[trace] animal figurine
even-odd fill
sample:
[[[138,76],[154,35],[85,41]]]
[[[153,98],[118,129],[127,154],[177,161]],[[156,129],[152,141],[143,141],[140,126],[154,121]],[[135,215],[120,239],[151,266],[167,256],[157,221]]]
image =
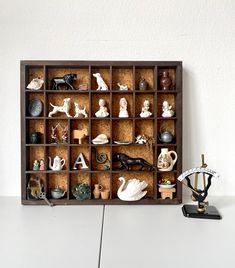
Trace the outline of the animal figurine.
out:
[[[142,158],[132,158],[127,155],[123,153],[117,153],[113,154],[113,162],[120,162],[121,164],[121,165],[120,169],[129,170],[130,170],[130,166],[140,166],[140,170],[146,169],[151,171],[155,169],[154,168],[153,165],[152,165]]]
[[[67,86],[66,87],[66,90],[71,89],[71,90],[75,90],[72,84],[76,79],[77,78],[77,74],[73,74],[69,73],[71,74],[67,74],[62,77],[56,77],[51,80],[51,90],[58,90],[58,86],[63,85]]]
[[[119,181],[123,182],[122,183],[117,192],[117,196],[120,197],[118,198],[124,201],[137,201],[144,197],[147,193],[146,189],[144,192],[144,190],[148,185],[145,181],[141,181],[137,179],[130,179],[126,184],[125,178],[123,177],[119,177]]]
[[[28,84],[26,88],[32,90],[40,90],[44,82],[44,80],[39,78],[33,78],[35,79],[31,79],[33,80]]]
[[[100,73],[94,73],[93,75],[96,79],[98,86],[97,90],[106,91],[108,90],[108,86],[107,85],[101,76]]]
[[[118,87],[119,85],[119,90],[122,91],[128,91],[128,86],[123,84],[122,86],[120,83],[117,83]]]
[[[49,113],[48,117],[52,117],[52,115],[56,114],[58,112],[64,113],[68,116],[66,117],[73,117],[69,114],[70,106],[70,98],[66,98],[65,97],[63,106],[59,106],[53,105],[51,102],[50,104],[53,108],[53,110]]]
[[[88,137],[88,130],[85,128],[81,130],[73,130],[73,137],[74,141],[76,139],[78,139],[79,143],[78,141],[78,144],[82,144],[82,139],[86,137],[87,135]]]
[[[83,109],[81,109],[79,108],[79,104],[76,102],[74,102],[75,110],[75,114],[74,118],[78,118],[80,114],[81,115],[83,115],[86,119],[88,117],[88,113],[86,111],[86,107],[85,105]]]

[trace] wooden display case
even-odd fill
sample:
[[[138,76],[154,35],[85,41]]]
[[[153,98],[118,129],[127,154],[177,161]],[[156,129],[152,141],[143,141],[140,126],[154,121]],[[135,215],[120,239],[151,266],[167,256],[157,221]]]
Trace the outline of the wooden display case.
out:
[[[105,61],[21,61],[21,168],[22,204],[29,205],[46,205],[45,200],[28,199],[27,194],[27,185],[30,177],[38,177],[43,181],[47,197],[55,204],[67,205],[74,204],[177,204],[182,202],[182,185],[176,179],[182,172],[182,62],[152,61],[145,62]],[[178,159],[173,170],[169,172],[160,172],[157,168],[153,171],[145,171],[133,170],[129,171],[117,170],[117,165],[112,162],[112,155],[117,152],[125,153],[131,157],[141,157],[157,167],[157,158],[162,148],[177,151]],[[143,199],[133,202],[121,201],[117,196],[117,190],[120,185],[119,179],[120,175],[127,179],[136,178],[148,182],[147,194]],[[91,193],[94,189],[94,184],[102,184],[105,189],[111,191],[109,200],[94,199],[92,193],[91,199],[80,201],[74,198],[71,190],[74,184],[86,182],[91,186]],[[73,85],[76,90],[66,90],[64,86],[57,90],[51,90],[50,84],[53,77],[63,76],[69,73],[77,73],[77,79]],[[57,144],[50,144],[51,127],[59,123],[63,126],[67,125],[69,135],[67,143]],[[161,199],[161,194],[158,187],[158,180],[166,177],[170,178],[172,182],[176,183],[176,191],[173,195],[173,199]],[[60,112],[51,117],[47,117],[51,109],[50,102],[56,105],[62,105],[65,97],[71,97],[71,118]],[[44,109],[39,117],[31,117],[28,110],[29,101],[35,98],[41,99]],[[57,155],[63,157],[66,163],[62,171],[53,171],[49,169],[48,156],[53,157]],[[102,170],[102,166],[97,163],[94,156],[93,147],[99,152],[107,153],[110,163],[110,170]],[[174,134],[175,138],[171,144],[162,144],[157,137],[162,128],[167,128]],[[98,102],[100,98],[105,99],[109,112],[109,118],[95,118],[95,112],[99,109]],[[89,133],[88,137],[84,139],[82,145],[73,139],[72,131],[79,128],[87,127]],[[152,148],[135,143],[135,137],[141,133],[155,139]],[[172,82],[171,89],[162,91],[160,84],[160,77],[164,70],[168,71]],[[161,117],[162,109],[162,102],[165,100],[169,101],[175,111],[175,116],[170,118]],[[73,165],[79,153],[83,153],[89,168],[85,170],[73,170]],[[109,87],[109,91],[96,91],[97,83],[92,74],[99,72]],[[129,118],[119,118],[119,100],[123,97],[127,98]],[[88,118],[74,118],[74,102],[78,102],[83,108],[85,104],[88,114]],[[44,79],[44,86],[39,90],[29,90],[25,88],[31,80],[37,77]],[[150,118],[140,118],[141,106],[146,98],[150,101],[150,109],[153,114]],[[51,199],[50,190],[57,186],[63,187],[67,193],[62,199]],[[92,139],[103,132],[109,139],[109,144],[97,145],[92,144]],[[33,171],[32,166],[35,159],[45,159],[45,171]],[[40,144],[30,144],[32,132],[41,132]],[[148,90],[139,91],[139,81],[144,78],[148,83]],[[117,83],[128,85],[129,91],[119,91]],[[132,143],[128,145],[119,145],[114,143],[115,140],[124,140]],[[88,91],[82,91],[78,89],[79,84],[88,84]]]

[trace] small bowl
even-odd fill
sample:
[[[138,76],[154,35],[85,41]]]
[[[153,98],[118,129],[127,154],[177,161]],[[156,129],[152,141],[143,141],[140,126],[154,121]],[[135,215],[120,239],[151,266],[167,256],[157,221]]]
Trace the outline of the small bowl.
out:
[[[159,187],[165,189],[169,189],[173,188],[176,184],[158,184]]]

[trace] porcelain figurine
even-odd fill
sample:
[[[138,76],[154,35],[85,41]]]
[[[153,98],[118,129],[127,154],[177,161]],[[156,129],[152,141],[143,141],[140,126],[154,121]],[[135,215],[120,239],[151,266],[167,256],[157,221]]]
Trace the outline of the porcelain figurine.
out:
[[[60,125],[61,124],[57,124],[54,128],[54,126],[51,127],[51,143],[54,144],[58,144],[59,142],[59,140],[57,136],[57,129]]]
[[[84,158],[83,154],[81,153],[80,153],[75,161],[74,166],[73,164],[73,169],[75,170],[79,169],[75,166],[80,165],[81,165],[81,169],[88,169],[88,167]]]
[[[83,200],[90,199],[91,197],[91,190],[89,184],[85,183],[80,183],[82,184],[77,184],[72,187],[72,193],[74,197],[78,200]]]
[[[145,100],[143,104],[142,109],[140,115],[140,117],[145,118],[149,117],[153,114],[149,111],[150,107],[150,103],[149,100]]]
[[[146,80],[145,79],[141,79],[139,83],[139,90],[147,90],[148,84]]]
[[[162,117],[169,118],[169,117],[173,117],[175,113],[172,109],[172,107],[173,106],[169,105],[168,101],[164,101],[162,105],[162,109],[163,113],[162,112]]]
[[[127,102],[126,98],[121,98],[119,104],[120,105],[119,118],[128,118],[129,116],[127,109]]]
[[[53,162],[53,166],[52,164],[52,160],[50,156],[48,157],[49,159],[49,167],[51,170],[58,171],[62,170],[65,164],[65,159],[62,158],[58,156],[55,156]]]
[[[107,85],[101,76],[100,73],[94,73],[93,75],[96,79],[98,86],[97,90],[103,91],[107,91],[108,90],[108,86]]]
[[[61,142],[63,143],[67,143],[68,141],[68,126],[64,126],[62,132]]]
[[[99,134],[96,138],[92,139],[92,143],[95,144],[106,144],[110,141],[109,140],[107,136],[108,135],[103,134]]]
[[[84,116],[86,118],[88,117],[88,113],[86,111],[86,106],[83,107],[83,109],[80,108],[78,103],[76,102],[74,102],[75,110],[75,114],[74,118],[78,118],[80,114],[81,115]]]
[[[44,159],[40,159],[40,165],[39,170],[41,171],[45,171],[45,163]]]
[[[71,89],[71,90],[75,90],[75,89],[72,84],[76,79],[77,78],[77,74],[73,74],[69,73],[71,74],[67,74],[62,77],[56,77],[51,80],[51,90],[58,90],[58,86],[64,85],[66,86],[66,90]]]
[[[63,106],[59,106],[53,105],[51,102],[50,104],[53,108],[53,109],[48,115],[48,117],[53,117],[51,116],[57,113],[57,112],[64,113],[65,113],[67,117],[73,117],[69,114],[70,106],[70,98],[66,98],[65,97]]]
[[[107,107],[106,108],[106,103],[104,99],[99,99],[99,107],[100,107],[99,109],[95,114],[96,117],[101,118],[108,117],[109,115]]]
[[[42,88],[44,81],[43,79],[38,78],[34,78],[27,86],[26,88],[32,90],[40,90]]]
[[[128,91],[128,86],[124,84],[123,85],[119,83],[117,83],[118,86],[120,91]]]
[[[82,144],[82,140],[86,137],[88,136],[88,129],[84,128],[85,129],[77,130],[73,130],[73,138],[74,140],[78,140],[78,144]]]
[[[119,177],[119,181],[123,182],[122,183],[117,192],[117,194],[118,198],[124,201],[135,201],[139,200],[144,197],[147,193],[147,191],[145,190],[148,185],[145,181],[141,181],[137,179],[130,179],[126,184],[125,178],[123,177]]]
[[[177,153],[174,151],[168,151],[168,148],[162,148],[161,151],[160,155],[158,157],[157,166],[160,172],[161,171],[172,171],[175,164],[177,160]],[[170,156],[173,154],[174,155],[174,159]]]
[[[65,191],[61,188],[59,186],[55,187],[57,188],[51,189],[51,194],[52,198],[56,199],[60,199],[60,198],[64,197],[64,196],[66,193],[66,191]]]
[[[40,170],[39,169],[39,164],[38,160],[34,160],[33,166],[33,170],[36,171]]]

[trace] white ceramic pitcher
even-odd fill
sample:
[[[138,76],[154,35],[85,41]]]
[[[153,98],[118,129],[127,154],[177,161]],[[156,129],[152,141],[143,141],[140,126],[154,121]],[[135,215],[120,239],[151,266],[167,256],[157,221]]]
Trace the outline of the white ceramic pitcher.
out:
[[[174,151],[168,151],[168,148],[162,148],[161,151],[160,155],[158,157],[157,168],[158,166],[159,171],[172,171],[175,163],[176,163],[177,159],[177,153]],[[174,155],[174,159],[170,156],[173,154]]]

